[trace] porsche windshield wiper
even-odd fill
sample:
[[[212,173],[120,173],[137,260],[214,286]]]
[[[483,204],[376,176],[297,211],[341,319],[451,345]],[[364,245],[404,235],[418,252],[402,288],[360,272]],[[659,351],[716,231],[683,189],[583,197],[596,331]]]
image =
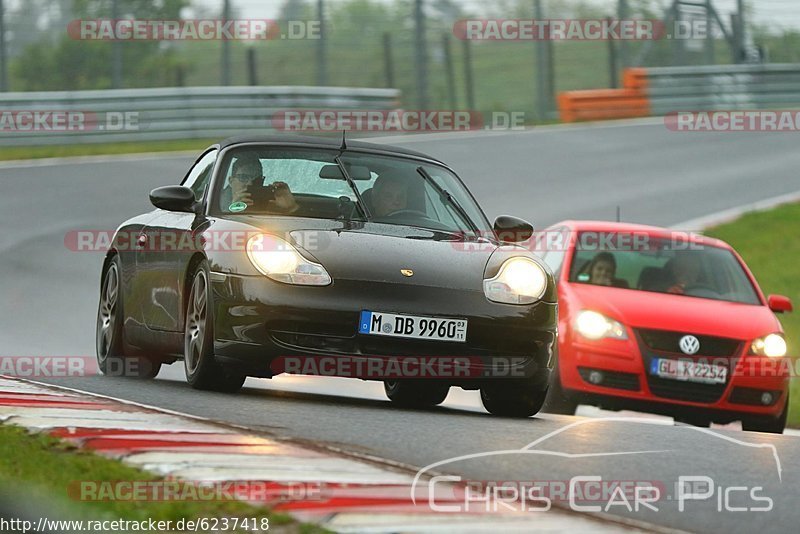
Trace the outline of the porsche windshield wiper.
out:
[[[365,202],[354,181],[347,170],[339,155],[334,160],[339,167],[344,178],[353,191],[356,198],[356,203],[367,221],[371,220],[371,214]]]
[[[431,185],[443,199],[447,201],[453,208],[466,225],[477,235],[480,235],[480,231],[456,198],[438,184],[427,171],[423,166],[418,166],[417,171],[427,183]]]

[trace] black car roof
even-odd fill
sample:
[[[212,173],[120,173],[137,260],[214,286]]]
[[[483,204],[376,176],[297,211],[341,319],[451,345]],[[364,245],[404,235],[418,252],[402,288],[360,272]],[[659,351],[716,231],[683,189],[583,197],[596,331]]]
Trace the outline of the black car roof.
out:
[[[234,145],[250,143],[289,144],[323,147],[339,148],[342,143],[341,138],[314,136],[280,135],[241,135],[228,138],[220,142],[220,148],[226,148]],[[416,151],[392,145],[372,143],[347,139],[346,144],[349,149],[358,149],[389,153],[427,159],[445,165],[441,161],[426,154]]]

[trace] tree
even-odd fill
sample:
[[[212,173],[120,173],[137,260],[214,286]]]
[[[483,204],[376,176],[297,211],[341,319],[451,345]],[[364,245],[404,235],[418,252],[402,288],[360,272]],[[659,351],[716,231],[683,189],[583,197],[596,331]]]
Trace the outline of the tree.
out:
[[[46,38],[28,46],[12,63],[12,70],[22,90],[62,90],[105,89],[111,87],[111,67],[113,42],[107,41],[81,41],[68,36],[67,28],[60,28],[62,35],[55,43]],[[176,71],[182,64],[169,44],[155,41],[136,41],[121,43],[123,63],[123,87],[139,87],[173,85]],[[174,20],[180,18],[181,10],[188,6],[190,0],[163,0],[159,3],[148,0],[119,0],[120,18],[127,19]],[[73,9],[75,19],[111,19],[112,2],[108,0],[74,0]]]

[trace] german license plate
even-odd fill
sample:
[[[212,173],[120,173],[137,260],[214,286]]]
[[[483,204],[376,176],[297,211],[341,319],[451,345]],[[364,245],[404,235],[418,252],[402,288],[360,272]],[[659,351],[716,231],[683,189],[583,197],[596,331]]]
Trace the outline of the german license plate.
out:
[[[466,342],[467,319],[405,315],[380,312],[362,311],[360,316],[359,333],[364,334],[408,338],[456,342]]]
[[[692,361],[654,358],[651,362],[650,373],[661,378],[700,383],[713,384],[726,384],[728,371],[727,367]]]

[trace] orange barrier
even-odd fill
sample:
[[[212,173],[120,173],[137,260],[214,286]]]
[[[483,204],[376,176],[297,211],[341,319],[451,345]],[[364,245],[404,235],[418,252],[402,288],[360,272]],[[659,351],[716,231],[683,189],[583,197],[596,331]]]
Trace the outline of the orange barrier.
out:
[[[645,90],[647,85],[647,69],[626,69],[623,79],[624,89],[610,89],[575,91],[564,92],[559,94],[558,103],[561,120],[567,122],[645,117],[651,115],[650,102]]]
[[[648,86],[648,71],[644,68],[629,68],[624,70],[623,79],[623,87],[630,89],[646,90]]]

